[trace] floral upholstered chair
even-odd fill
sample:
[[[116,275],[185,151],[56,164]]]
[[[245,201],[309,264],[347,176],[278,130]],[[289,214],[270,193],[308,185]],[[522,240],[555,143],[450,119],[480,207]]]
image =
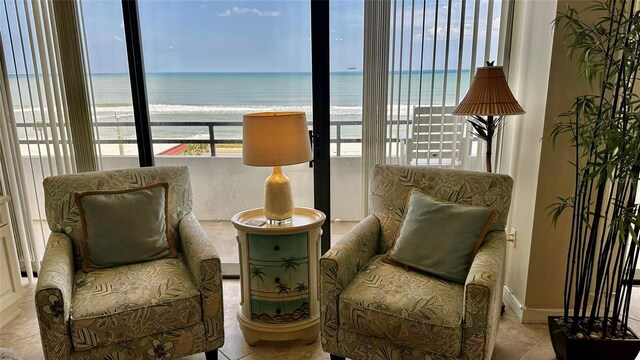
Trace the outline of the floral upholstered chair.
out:
[[[512,178],[503,175],[424,167],[394,166],[378,166],[374,168],[371,181],[370,203],[372,214],[356,226],[321,258],[321,336],[323,349],[332,354],[332,360],[347,357],[355,359],[491,359],[500,314],[506,246],[505,226],[511,198]],[[489,207],[498,214],[473,261],[465,283],[459,284],[389,263],[384,256],[393,246],[402,225],[408,194],[415,187],[443,200],[469,205]]]
[[[126,170],[96,172],[50,177],[44,180],[47,221],[51,231],[41,268],[35,296],[35,302],[45,358],[49,360],[87,359],[165,359],[206,352],[206,359],[217,359],[217,350],[224,342],[221,266],[219,256],[192,212],[192,195],[188,167],[152,167]],[[87,273],[82,270],[84,251],[80,243],[81,225],[78,209],[74,201],[74,193],[95,190],[119,190],[130,189],[161,182],[169,183],[166,207],[169,243],[175,246],[177,257],[149,261],[100,269]]]

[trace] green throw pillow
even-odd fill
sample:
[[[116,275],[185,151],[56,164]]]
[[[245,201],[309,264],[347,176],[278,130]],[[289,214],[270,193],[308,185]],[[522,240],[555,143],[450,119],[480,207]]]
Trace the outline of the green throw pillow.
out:
[[[169,239],[167,232],[169,228],[166,217],[168,189],[168,183],[164,182],[132,189],[113,191],[90,191],[75,194],[75,199],[79,212],[84,234],[83,245],[84,249],[83,270],[89,272],[97,269],[176,256],[175,250]]]
[[[464,284],[473,259],[495,217],[495,212],[488,208],[470,206],[439,201],[414,188],[409,195],[408,207],[399,237],[388,256],[391,260],[438,276],[454,282]]]

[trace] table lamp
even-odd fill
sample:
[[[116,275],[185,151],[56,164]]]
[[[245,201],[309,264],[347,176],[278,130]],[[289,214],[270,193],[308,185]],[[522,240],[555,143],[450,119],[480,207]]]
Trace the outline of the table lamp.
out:
[[[474,129],[477,136],[487,142],[486,163],[487,172],[491,172],[491,159],[492,141],[495,131],[506,115],[511,115],[524,114],[525,112],[514,97],[508,86],[502,66],[493,66],[493,62],[487,62],[487,66],[477,68],[476,74],[466,95],[452,113],[452,115],[469,115],[472,119],[467,119]]]
[[[305,112],[263,112],[243,115],[243,164],[253,166],[273,166],[272,173],[265,181],[264,208],[264,214],[269,224],[278,225],[290,223],[293,213],[293,202],[290,184],[287,176],[282,173],[281,166],[297,164],[312,160],[312,154]]]

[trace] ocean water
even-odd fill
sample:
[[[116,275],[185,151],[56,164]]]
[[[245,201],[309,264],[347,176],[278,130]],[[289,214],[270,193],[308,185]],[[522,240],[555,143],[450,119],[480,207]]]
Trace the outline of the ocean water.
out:
[[[152,74],[146,76],[150,116],[152,121],[190,122],[197,121],[241,122],[244,113],[267,111],[305,111],[310,122],[313,118],[312,109],[312,82],[310,73],[168,73]],[[394,74],[393,90],[393,116],[402,120],[411,115],[413,106],[430,104],[441,105],[445,88],[445,74],[442,70],[433,73],[425,72],[421,78],[419,72]],[[134,122],[128,74],[93,74],[91,78],[95,107],[95,113],[99,122]],[[331,98],[330,107],[331,121],[362,121],[362,73],[358,72],[331,73]],[[40,122],[42,115],[34,77],[12,76],[10,82],[17,123]],[[454,70],[446,74],[446,105],[453,105],[456,98],[464,96],[470,82],[470,73],[466,69],[458,76]],[[207,127],[152,127],[153,138],[209,138]],[[135,139],[135,131],[132,126],[100,127],[100,139],[121,137]],[[216,128],[216,139],[241,139],[241,127]],[[361,127],[357,126],[343,126],[341,138],[361,138]],[[24,137],[32,135],[36,127],[28,127],[24,131]],[[409,99],[406,94],[410,82],[412,91]],[[332,126],[332,138],[337,130]],[[31,98],[35,105],[31,109]],[[43,98],[42,106],[47,107]],[[20,97],[24,106],[20,107]],[[433,98],[430,92],[433,85]]]

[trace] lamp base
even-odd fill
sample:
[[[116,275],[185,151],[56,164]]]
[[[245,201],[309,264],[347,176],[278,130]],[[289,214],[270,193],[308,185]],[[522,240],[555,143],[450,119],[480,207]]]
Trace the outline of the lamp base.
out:
[[[274,166],[271,175],[266,179],[265,186],[265,190],[264,213],[268,223],[271,224],[280,225],[290,223],[293,215],[293,203],[291,189],[288,177],[282,173],[280,166]]]

